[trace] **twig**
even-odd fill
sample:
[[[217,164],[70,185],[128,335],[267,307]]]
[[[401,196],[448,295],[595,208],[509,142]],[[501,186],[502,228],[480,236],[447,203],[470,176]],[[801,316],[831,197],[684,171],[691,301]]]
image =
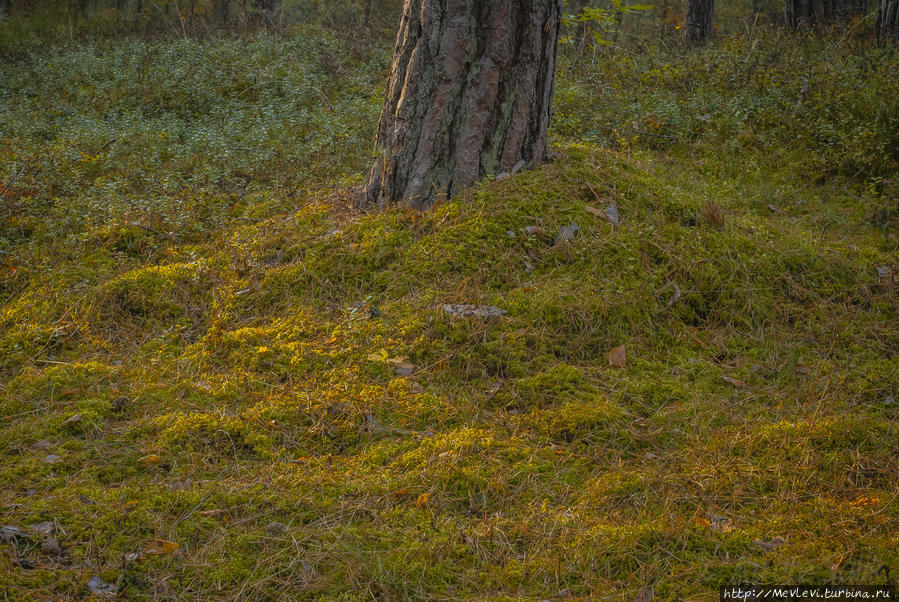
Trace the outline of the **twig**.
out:
[[[111,139],[105,143],[96,151],[90,156],[95,157],[98,155],[115,142],[121,138],[121,134]]]
[[[808,75],[803,77],[801,85],[800,95],[796,105],[792,114],[792,117],[795,118],[801,106],[805,100],[810,90]]]
[[[198,503],[187,512],[180,517],[171,525],[170,530],[173,530],[175,527],[188,518],[209,499],[216,489],[220,478],[227,469],[226,467],[219,472],[213,479],[213,484],[209,491],[201,499]]]

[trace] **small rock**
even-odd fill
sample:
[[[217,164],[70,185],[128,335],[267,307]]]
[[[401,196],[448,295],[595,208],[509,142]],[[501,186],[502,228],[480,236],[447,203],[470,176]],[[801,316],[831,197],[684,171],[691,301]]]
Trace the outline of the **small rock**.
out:
[[[767,209],[773,213],[779,213],[779,211],[777,207],[776,207],[772,204],[768,204],[767,207]]]
[[[286,525],[278,521],[274,521],[267,526],[265,531],[267,535],[271,536],[275,536],[282,535],[287,529]]]
[[[580,229],[579,225],[577,223],[573,223],[568,225],[561,228],[558,236],[556,239],[555,244],[558,245],[569,241],[574,238],[574,237]]]
[[[620,216],[618,208],[616,204],[613,199],[606,209],[605,213],[607,218],[609,222],[616,226],[620,225]]]
[[[517,173],[523,169],[526,165],[526,162],[523,160],[519,160],[513,167],[511,171],[512,176],[513,175]]]
[[[525,262],[525,272],[528,276],[529,275],[534,271],[534,267],[530,262],[526,261]]]
[[[638,594],[634,600],[634,602],[652,602],[654,599],[654,592],[652,588],[648,587],[642,589]]]
[[[31,529],[38,533],[42,535],[48,536],[52,534],[54,530],[54,526],[52,522],[48,521],[43,521],[38,523],[31,526]]]
[[[445,304],[443,307],[444,312],[455,317],[469,317],[494,318],[506,314],[507,311],[494,306],[482,306],[466,304]]]
[[[767,553],[772,551],[777,548],[783,545],[786,541],[781,537],[777,536],[768,542],[761,540],[756,539],[752,542],[759,547]]]
[[[30,488],[26,491],[25,496],[26,497],[30,497],[36,494],[36,489],[32,488]]]
[[[507,230],[506,233],[506,235],[510,238],[516,238],[516,236],[517,236],[515,232],[511,230]]]
[[[41,544],[40,548],[42,553],[48,556],[56,556],[61,555],[62,549],[59,544],[57,539],[53,537],[47,537]]]
[[[36,450],[46,450],[50,449],[56,445],[48,440],[42,440],[32,444],[32,448]]]
[[[97,503],[93,500],[87,497],[82,494],[79,494],[79,500],[83,503],[87,505],[93,505]]]
[[[22,537],[26,535],[24,530],[18,527],[12,526],[2,526],[0,529],[0,541],[15,541],[18,537]]]
[[[884,279],[888,278],[891,273],[891,267],[883,265],[876,267],[876,272],[879,278]]]
[[[411,376],[414,372],[416,367],[412,364],[404,362],[396,364],[394,370],[396,375],[401,376]]]
[[[61,461],[62,458],[58,455],[54,454],[50,454],[44,457],[44,462],[48,463],[49,464],[55,464]]]
[[[510,178],[511,177],[509,173],[507,172],[503,172],[499,174],[498,174],[495,179],[497,181],[502,181]]]
[[[894,399],[892,395],[888,395],[884,400],[884,402],[883,402],[885,406],[890,406],[894,404]]]
[[[117,587],[113,584],[108,583],[104,581],[98,576],[95,576],[87,581],[87,586],[91,592],[95,594],[114,593],[117,591]]]
[[[176,479],[172,481],[168,484],[168,488],[172,491],[176,491],[190,489],[193,483],[192,478],[188,477],[183,480]]]
[[[525,228],[525,232],[530,235],[540,235],[545,233],[545,231],[542,227],[534,225],[535,226],[528,226]]]

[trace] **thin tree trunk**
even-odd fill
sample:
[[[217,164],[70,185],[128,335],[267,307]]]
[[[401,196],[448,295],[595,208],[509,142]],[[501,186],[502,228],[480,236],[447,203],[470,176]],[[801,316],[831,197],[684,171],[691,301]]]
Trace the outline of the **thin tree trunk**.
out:
[[[712,27],[713,5],[713,0],[687,0],[686,23],[686,35],[689,42],[695,44],[703,44],[711,32]]]
[[[377,157],[368,178],[362,200],[365,205],[383,207],[397,203],[424,210],[440,199],[451,197],[485,177],[514,171],[516,167],[545,161],[547,153],[547,131],[553,87],[561,9],[560,0],[406,0],[376,139]]]
[[[843,20],[854,15],[863,15],[867,10],[867,0],[785,0],[785,14],[787,25],[792,28],[817,24],[825,24],[831,22]]]
[[[888,41],[899,41],[899,0],[880,0],[876,25],[877,38],[879,43],[884,43]]]

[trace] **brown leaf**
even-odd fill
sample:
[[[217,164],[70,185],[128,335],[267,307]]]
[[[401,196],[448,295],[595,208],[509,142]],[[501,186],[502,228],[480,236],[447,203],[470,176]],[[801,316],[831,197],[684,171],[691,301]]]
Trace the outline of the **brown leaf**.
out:
[[[167,555],[172,554],[179,549],[180,545],[178,543],[159,539],[152,541],[143,551],[143,554],[150,555]]]
[[[430,493],[424,493],[419,495],[416,501],[416,508],[422,508],[427,505],[430,497]]]
[[[620,368],[626,368],[626,349],[624,345],[621,345],[613,348],[606,353],[606,357],[611,367]]]
[[[402,498],[406,496],[408,493],[408,488],[403,488],[393,492],[394,497],[398,498]]]

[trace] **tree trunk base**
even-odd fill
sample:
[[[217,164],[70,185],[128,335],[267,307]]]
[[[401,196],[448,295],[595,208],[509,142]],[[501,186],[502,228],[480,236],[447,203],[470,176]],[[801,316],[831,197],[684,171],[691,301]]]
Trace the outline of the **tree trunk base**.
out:
[[[475,2],[464,0],[406,0],[377,134],[376,156],[361,201],[364,205],[382,207],[398,204],[424,210],[439,200],[451,197],[485,177],[511,171],[516,165],[541,163],[546,159],[547,139],[561,10],[560,0],[501,0]]]

